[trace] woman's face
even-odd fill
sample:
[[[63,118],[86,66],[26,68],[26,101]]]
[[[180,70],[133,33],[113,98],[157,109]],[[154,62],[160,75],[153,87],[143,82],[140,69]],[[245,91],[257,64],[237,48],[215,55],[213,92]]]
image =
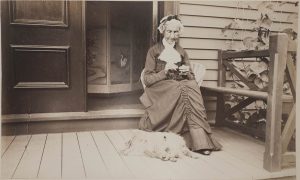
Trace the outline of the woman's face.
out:
[[[176,23],[171,22],[173,21],[169,21],[168,23],[167,21],[166,28],[163,35],[164,35],[165,40],[170,44],[174,43],[175,42],[179,39],[179,34],[180,28],[178,24]]]

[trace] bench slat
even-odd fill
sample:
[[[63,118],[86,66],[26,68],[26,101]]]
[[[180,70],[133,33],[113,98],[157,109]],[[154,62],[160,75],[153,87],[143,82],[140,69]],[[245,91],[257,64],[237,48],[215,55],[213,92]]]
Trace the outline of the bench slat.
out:
[[[270,55],[269,50],[260,50],[256,51],[252,50],[247,50],[249,51],[223,51],[222,53],[222,57],[223,59],[238,58],[243,58],[260,57],[269,57]]]
[[[255,91],[249,90],[240,89],[224,87],[215,87],[203,86],[201,87],[207,90],[212,91],[219,93],[228,94],[236,94],[238,95],[252,97],[258,99],[264,99],[266,100],[268,96],[268,93],[266,92]]]
[[[251,97],[257,99],[263,100],[267,100],[268,94],[267,92],[257,91],[242,89],[232,88],[224,87],[220,87],[204,86],[200,86],[205,90],[210,91],[218,93],[229,94],[234,94],[238,95]],[[283,95],[282,97],[282,101],[285,102],[293,102],[293,96],[289,95]]]

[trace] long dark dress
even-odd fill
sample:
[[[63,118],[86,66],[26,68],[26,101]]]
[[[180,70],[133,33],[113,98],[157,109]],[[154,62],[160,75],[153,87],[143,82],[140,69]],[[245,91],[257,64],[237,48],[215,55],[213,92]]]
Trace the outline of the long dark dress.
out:
[[[146,60],[144,75],[144,82],[146,87],[144,92],[140,99],[145,108],[145,113],[140,120],[139,127],[141,130],[152,131],[161,131],[168,132],[170,131],[182,135],[185,139],[188,147],[195,151],[203,149],[220,150],[222,146],[218,143],[212,135],[211,129],[208,123],[205,108],[203,104],[203,99],[199,87],[194,79],[193,73],[190,74],[186,80],[177,81],[175,80],[169,79],[164,71],[165,63],[157,58],[164,49],[164,45],[160,42],[149,49]],[[181,56],[182,64],[189,65],[189,62],[187,54],[182,47],[177,44],[174,47]]]

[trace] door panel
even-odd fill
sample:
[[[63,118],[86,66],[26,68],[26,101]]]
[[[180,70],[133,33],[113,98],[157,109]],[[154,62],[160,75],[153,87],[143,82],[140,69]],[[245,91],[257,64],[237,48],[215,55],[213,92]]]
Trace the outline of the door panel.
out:
[[[31,113],[62,112],[73,111],[85,111],[86,105],[85,43],[84,20],[84,2],[78,1],[5,1],[1,3],[2,18],[2,56],[2,70],[3,74],[2,87],[2,114]]]

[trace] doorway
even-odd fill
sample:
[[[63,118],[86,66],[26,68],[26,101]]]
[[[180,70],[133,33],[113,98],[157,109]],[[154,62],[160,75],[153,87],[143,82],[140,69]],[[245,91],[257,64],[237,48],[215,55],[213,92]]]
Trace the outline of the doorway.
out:
[[[88,111],[94,111],[106,109],[130,109],[143,108],[138,99],[143,91],[140,81],[140,75],[145,63],[146,55],[151,43],[152,30],[153,2],[118,2],[86,1],[86,47],[87,69],[87,90],[88,96],[87,101],[88,107]]]

